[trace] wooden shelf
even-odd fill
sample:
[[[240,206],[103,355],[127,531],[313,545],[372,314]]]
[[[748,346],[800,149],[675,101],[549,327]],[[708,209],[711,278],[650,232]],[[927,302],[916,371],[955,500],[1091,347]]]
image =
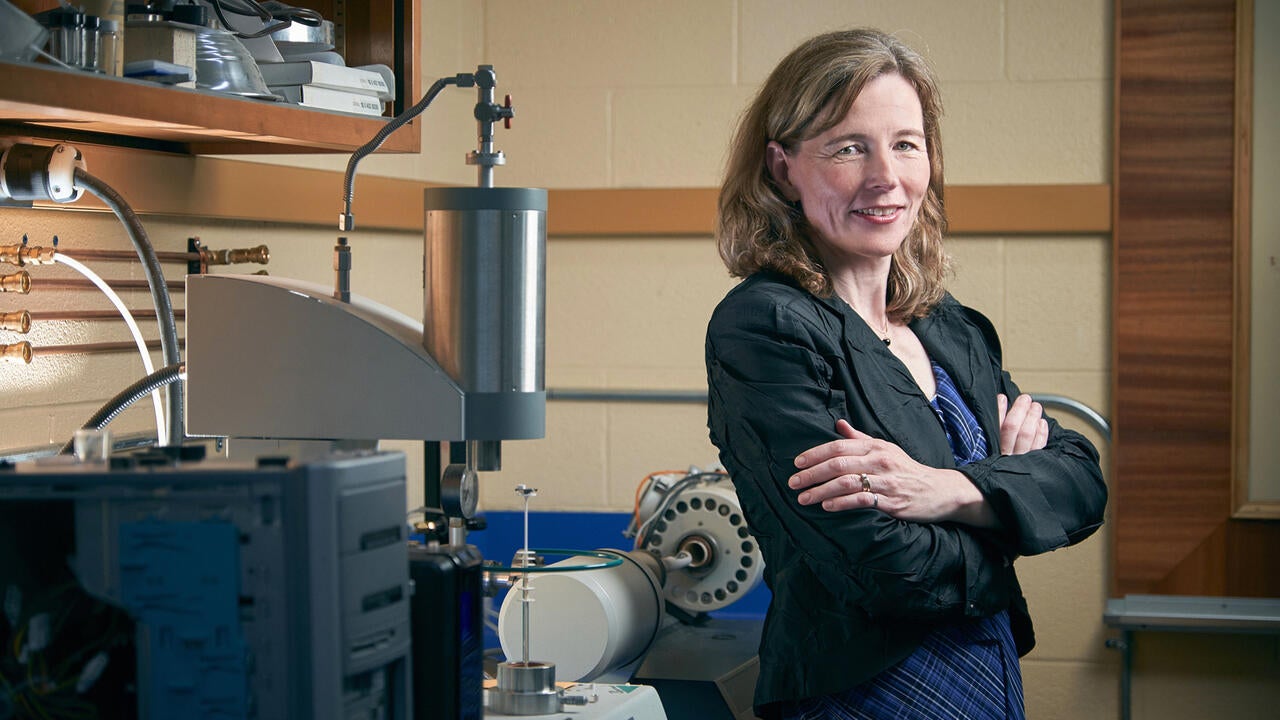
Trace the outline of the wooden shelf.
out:
[[[190,154],[236,154],[350,152],[371,139],[388,120],[331,112],[201,90],[169,87],[152,83],[38,65],[0,62],[0,134],[94,143]],[[346,4],[340,25],[345,54],[351,64],[381,63],[392,67],[397,77],[397,111],[418,99],[417,50],[420,36],[419,0],[357,0]],[[418,152],[420,145],[420,125],[414,121],[394,134],[383,144],[383,152]],[[331,18],[338,11],[326,0],[307,3]]]
[[[42,66],[0,63],[0,129],[8,133],[83,140],[193,154],[348,152],[366,142],[385,124],[386,120],[316,110],[200,90],[166,87],[150,83]],[[383,149],[395,152],[417,152],[420,140],[414,123],[389,137]]]

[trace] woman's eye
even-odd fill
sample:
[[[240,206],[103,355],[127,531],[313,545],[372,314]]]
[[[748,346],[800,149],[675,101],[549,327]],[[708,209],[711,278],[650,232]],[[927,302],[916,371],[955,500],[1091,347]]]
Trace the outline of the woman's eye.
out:
[[[850,145],[838,149],[835,153],[836,156],[850,156],[858,154],[860,152],[860,148],[855,145]]]
[[[902,140],[895,145],[895,149],[902,151],[908,151],[919,150],[918,145],[912,141]]]

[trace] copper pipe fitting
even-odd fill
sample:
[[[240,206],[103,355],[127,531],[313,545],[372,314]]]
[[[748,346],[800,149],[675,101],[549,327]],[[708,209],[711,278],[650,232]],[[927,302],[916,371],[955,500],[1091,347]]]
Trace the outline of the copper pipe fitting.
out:
[[[22,341],[17,343],[5,345],[0,345],[0,362],[4,362],[30,364],[33,356],[33,349],[29,341]]]
[[[55,247],[31,246],[23,244],[0,245],[0,262],[21,266],[54,264]]]
[[[31,281],[29,273],[24,269],[15,273],[4,275],[0,275],[0,293],[4,293],[15,292],[21,294],[29,294],[31,287]]]
[[[200,252],[201,258],[207,265],[224,265],[250,263],[268,265],[270,257],[269,248],[265,245],[260,245],[252,248],[246,248],[223,250],[211,250],[202,248]]]
[[[183,263],[198,262],[208,265],[224,265],[248,263],[269,264],[269,249],[265,244],[250,248],[219,250],[211,250],[204,248],[194,252],[155,252],[158,261],[165,262]],[[65,255],[80,260],[135,261],[139,258],[134,251],[90,249],[67,249],[58,251]],[[0,253],[0,261],[4,261],[4,256]]]
[[[26,334],[30,331],[32,318],[30,313],[26,310],[7,313],[0,313],[0,329]]]

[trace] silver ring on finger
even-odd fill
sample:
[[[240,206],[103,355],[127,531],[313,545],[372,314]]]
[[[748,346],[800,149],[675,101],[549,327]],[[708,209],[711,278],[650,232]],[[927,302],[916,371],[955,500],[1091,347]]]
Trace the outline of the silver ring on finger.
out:
[[[869,481],[868,476],[866,473],[859,474],[859,478],[861,485],[861,490],[864,492],[872,492],[871,485]]]
[[[879,498],[877,493],[872,493],[873,502],[872,503],[872,509],[878,509],[878,502]]]

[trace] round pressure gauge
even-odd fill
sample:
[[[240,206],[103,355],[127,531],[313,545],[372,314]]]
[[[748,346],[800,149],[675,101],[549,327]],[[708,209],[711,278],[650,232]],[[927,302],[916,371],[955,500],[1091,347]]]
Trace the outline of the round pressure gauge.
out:
[[[441,480],[441,501],[445,514],[450,517],[473,518],[477,508],[479,490],[478,485],[478,474],[459,463],[447,465]]]

